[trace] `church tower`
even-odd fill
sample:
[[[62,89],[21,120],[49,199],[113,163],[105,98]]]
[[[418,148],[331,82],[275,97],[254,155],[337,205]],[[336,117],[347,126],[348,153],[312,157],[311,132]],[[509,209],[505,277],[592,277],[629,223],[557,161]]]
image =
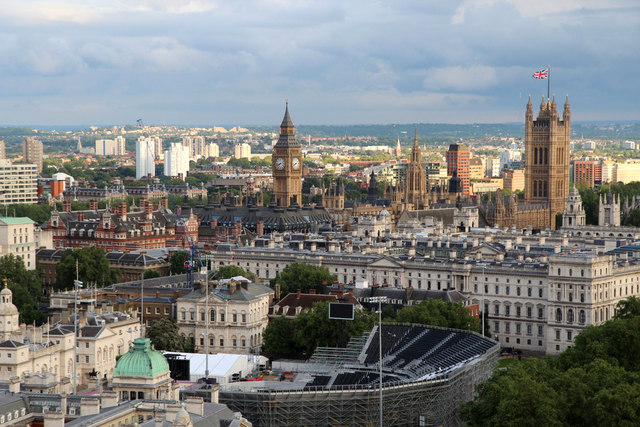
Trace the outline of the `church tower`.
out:
[[[422,162],[422,158],[420,149],[418,145],[417,128],[416,126],[414,137],[414,142],[411,155],[411,160],[407,172],[407,181],[405,189],[406,193],[406,201],[413,204],[415,209],[423,209],[427,207],[425,202],[427,193],[426,186],[426,173],[425,168]]]
[[[295,135],[295,128],[289,114],[287,101],[284,117],[280,127],[280,135],[278,141],[273,149],[272,158],[272,169],[274,192],[274,199],[277,206],[281,207],[298,206],[302,206],[302,157],[301,146]]]
[[[525,154],[526,158],[525,179],[525,196],[528,203],[547,203],[549,211],[548,226],[555,229],[555,219],[557,214],[563,213],[569,190],[569,149],[571,128],[570,123],[570,107],[567,95],[562,119],[558,115],[555,97],[550,101],[543,98],[537,120],[533,121],[533,111],[530,97],[527,104],[525,126]]]

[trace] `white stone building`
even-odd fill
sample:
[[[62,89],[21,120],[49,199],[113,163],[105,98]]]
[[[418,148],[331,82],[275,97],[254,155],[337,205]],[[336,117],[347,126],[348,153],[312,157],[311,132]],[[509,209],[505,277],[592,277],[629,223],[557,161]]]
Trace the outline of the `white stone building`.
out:
[[[268,311],[275,292],[266,286],[253,283],[242,277],[231,279],[209,283],[210,288],[208,295],[208,314],[206,310],[207,304],[205,294],[205,285],[178,299],[177,304],[177,322],[182,334],[189,338],[193,343],[197,352],[205,352],[207,338],[209,353],[219,352],[240,354],[259,353],[262,342],[262,334],[268,323]]]
[[[35,270],[36,266],[36,262],[35,251],[36,251],[35,224],[30,218],[24,217],[0,217],[0,256],[12,254],[23,260],[25,267],[29,270]]]

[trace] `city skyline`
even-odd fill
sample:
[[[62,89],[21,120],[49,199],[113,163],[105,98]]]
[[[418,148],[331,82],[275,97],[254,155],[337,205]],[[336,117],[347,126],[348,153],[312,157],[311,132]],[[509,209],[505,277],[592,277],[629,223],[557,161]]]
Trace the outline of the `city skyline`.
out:
[[[149,124],[217,125],[221,124],[272,125],[279,122],[283,102],[288,96],[298,124],[421,123],[499,123],[523,121],[522,109],[531,93],[534,106],[547,91],[546,81],[533,79],[531,74],[551,65],[551,91],[561,103],[568,92],[576,120],[636,120],[640,117],[635,100],[640,94],[635,71],[639,58],[634,44],[640,35],[640,7],[630,0],[609,2],[585,1],[539,2],[471,0],[446,3],[405,1],[388,4],[363,2],[304,4],[282,0],[234,4],[206,0],[117,2],[64,0],[54,2],[8,0],[0,11],[2,56],[8,59],[0,68],[0,125],[133,125],[139,117]]]

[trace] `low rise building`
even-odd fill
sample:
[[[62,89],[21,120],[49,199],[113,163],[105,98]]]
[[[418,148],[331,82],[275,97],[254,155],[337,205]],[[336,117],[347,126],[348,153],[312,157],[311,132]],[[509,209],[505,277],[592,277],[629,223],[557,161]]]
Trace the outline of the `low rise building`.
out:
[[[218,352],[242,354],[259,353],[262,345],[262,335],[268,323],[268,313],[274,294],[273,290],[265,286],[251,282],[242,276],[210,283],[210,291],[206,293],[206,284],[196,288],[190,293],[177,300],[177,322],[181,333],[190,339],[197,352],[204,352],[206,345],[210,352]],[[206,301],[208,293],[208,304]],[[208,339],[208,344],[204,341]],[[208,305],[208,314],[206,310]]]

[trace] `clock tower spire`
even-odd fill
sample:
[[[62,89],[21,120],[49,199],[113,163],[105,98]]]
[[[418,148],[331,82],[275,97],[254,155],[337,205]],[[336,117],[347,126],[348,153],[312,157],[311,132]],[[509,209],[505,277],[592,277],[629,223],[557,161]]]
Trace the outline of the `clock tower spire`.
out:
[[[302,159],[301,146],[295,135],[295,127],[289,113],[287,101],[284,117],[280,126],[280,135],[278,141],[273,149],[272,158],[272,169],[274,192],[274,199],[277,206],[281,207],[298,206],[302,206]]]

